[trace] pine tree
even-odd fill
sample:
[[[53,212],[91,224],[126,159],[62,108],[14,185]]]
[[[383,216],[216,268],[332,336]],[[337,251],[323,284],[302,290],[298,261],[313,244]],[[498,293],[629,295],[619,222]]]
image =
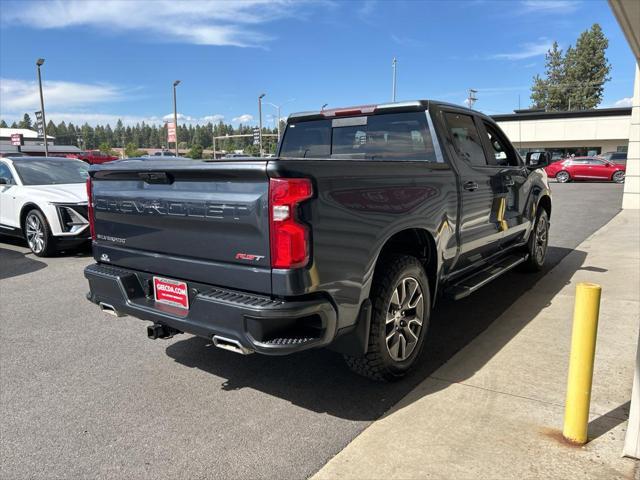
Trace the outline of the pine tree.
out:
[[[18,127],[19,128],[27,129],[31,129],[32,127],[32,121],[28,113],[24,113],[23,120],[19,122]]]
[[[8,126],[6,122],[2,119],[0,119],[0,128],[8,128]]]
[[[589,30],[582,32],[578,39],[575,48],[569,45],[564,56],[556,41],[547,53],[545,59],[545,78],[535,75],[531,89],[532,107],[548,110],[570,110],[595,108],[601,102],[605,83],[610,79],[609,75],[611,67],[605,55],[608,45],[608,41],[598,24],[594,24]]]
[[[608,41],[598,24],[594,24],[590,29],[581,33],[576,43],[576,48],[567,53],[565,58],[567,82],[570,86],[568,94],[573,109],[593,109],[602,101],[605,83],[610,80],[611,65],[605,55],[608,45]]]

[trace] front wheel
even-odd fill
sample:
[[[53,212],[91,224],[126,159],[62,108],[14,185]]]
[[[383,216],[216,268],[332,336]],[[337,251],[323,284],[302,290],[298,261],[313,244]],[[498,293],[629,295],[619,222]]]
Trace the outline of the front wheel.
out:
[[[612,176],[612,181],[616,183],[624,183],[625,179],[625,172],[623,171],[616,171]]]
[[[33,209],[26,215],[24,226],[24,232],[25,238],[30,248],[34,254],[40,257],[50,256],[54,251],[53,238],[47,221],[44,215],[38,209]]]
[[[535,272],[540,271],[543,267],[547,252],[549,233],[549,218],[546,210],[541,209],[538,214],[527,245],[528,257],[522,266],[525,271]]]
[[[371,294],[371,300],[373,305],[368,346],[368,352],[362,356],[345,356],[346,362],[354,372],[372,379],[382,381],[393,381],[401,378],[414,366],[422,348],[428,327],[430,314],[430,293],[428,280],[423,267],[417,258],[404,255],[391,255],[383,260],[374,279]]]
[[[563,170],[558,172],[555,177],[557,182],[560,183],[566,183],[570,181],[570,174],[566,171]]]

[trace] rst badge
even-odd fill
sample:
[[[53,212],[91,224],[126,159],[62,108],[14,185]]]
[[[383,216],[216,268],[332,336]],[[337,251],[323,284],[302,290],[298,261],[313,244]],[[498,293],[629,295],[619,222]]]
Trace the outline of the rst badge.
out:
[[[258,255],[243,253],[238,253],[235,255],[235,259],[240,260],[254,261],[257,262],[265,258],[265,256],[263,255]]]

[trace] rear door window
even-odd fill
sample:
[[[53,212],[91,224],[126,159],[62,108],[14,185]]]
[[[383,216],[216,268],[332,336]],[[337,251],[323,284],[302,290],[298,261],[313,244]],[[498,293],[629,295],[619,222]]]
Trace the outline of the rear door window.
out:
[[[445,112],[445,116],[452,141],[454,149],[458,157],[462,160],[466,161],[472,165],[479,166],[487,166],[487,162],[479,133],[472,116],[468,115],[449,112]]]
[[[424,111],[403,113],[374,115],[357,117],[346,117],[293,123],[289,125],[283,140],[280,158],[332,158],[437,162],[435,151]]]

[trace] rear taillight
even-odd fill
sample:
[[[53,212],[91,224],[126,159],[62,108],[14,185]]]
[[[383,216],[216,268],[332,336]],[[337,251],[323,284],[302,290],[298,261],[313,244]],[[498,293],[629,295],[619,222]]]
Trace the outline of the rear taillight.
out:
[[[311,197],[313,192],[312,185],[309,179],[276,178],[270,179],[269,188],[270,243],[271,247],[271,267],[286,269],[303,267],[309,262],[309,230],[308,226],[300,222],[297,217],[297,207],[303,201]]]
[[[92,193],[92,181],[90,176],[86,183],[86,187],[88,199],[88,209],[87,211],[91,237],[93,241],[96,239],[95,228],[95,224],[93,204]]]

